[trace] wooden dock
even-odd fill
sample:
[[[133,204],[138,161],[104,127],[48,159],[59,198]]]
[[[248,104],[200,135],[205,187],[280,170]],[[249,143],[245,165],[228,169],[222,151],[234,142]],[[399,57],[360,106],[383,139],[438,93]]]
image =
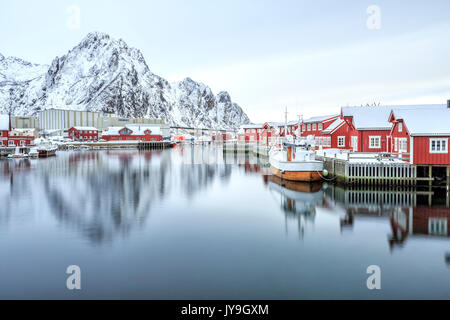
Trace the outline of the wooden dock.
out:
[[[170,141],[140,141],[137,146],[139,150],[159,150],[163,149],[172,148],[173,147],[173,143]]]
[[[328,172],[329,176],[326,178],[334,179],[339,183],[362,186],[377,185],[416,186],[419,182],[425,182],[432,184],[434,180],[433,176],[422,177],[418,176],[417,166],[413,165],[408,162],[400,160],[399,156],[406,160],[407,154],[383,153],[378,153],[374,158],[373,154],[361,153],[348,153],[347,158],[345,159],[334,157],[321,156],[317,155],[315,159],[323,161],[324,167]]]

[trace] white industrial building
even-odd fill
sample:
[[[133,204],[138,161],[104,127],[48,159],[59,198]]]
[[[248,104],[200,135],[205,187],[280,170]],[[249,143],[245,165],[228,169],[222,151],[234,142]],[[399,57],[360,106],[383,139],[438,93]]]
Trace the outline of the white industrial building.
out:
[[[99,112],[79,111],[58,109],[46,109],[38,112],[38,121],[40,130],[51,131],[58,130],[62,134],[72,127],[80,126],[81,127],[94,127],[101,131],[113,126],[124,126],[130,124],[144,124],[165,126],[163,121],[158,119],[138,118],[126,118],[118,117],[112,114],[101,113]]]

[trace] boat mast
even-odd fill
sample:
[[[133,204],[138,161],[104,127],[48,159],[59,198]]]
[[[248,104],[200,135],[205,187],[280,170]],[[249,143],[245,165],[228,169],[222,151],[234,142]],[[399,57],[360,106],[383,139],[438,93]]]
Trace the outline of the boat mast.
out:
[[[285,139],[287,139],[287,117],[288,111],[287,113],[287,108],[286,106],[285,113],[285,123],[284,127]]]

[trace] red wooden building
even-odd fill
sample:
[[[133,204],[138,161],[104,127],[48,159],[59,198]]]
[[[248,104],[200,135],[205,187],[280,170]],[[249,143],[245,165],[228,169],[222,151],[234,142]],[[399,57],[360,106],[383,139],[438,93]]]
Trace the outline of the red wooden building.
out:
[[[94,127],[73,127],[68,130],[68,134],[71,139],[75,141],[85,142],[90,141],[98,141],[98,130]]]
[[[423,165],[450,165],[450,155],[448,146],[450,135],[450,108],[430,108],[426,109],[394,109],[391,113],[389,119],[392,124],[392,128],[390,134],[392,137],[392,148],[393,152],[404,153],[409,153],[409,159],[412,164]]]
[[[10,123],[9,116],[0,114],[0,146],[8,146],[8,136],[10,129]]]
[[[33,129],[19,129],[11,130],[11,126],[10,117],[7,115],[0,115],[0,146],[9,147],[24,146],[28,146],[32,144],[35,138],[35,136],[30,133]]]
[[[135,125],[137,126],[113,127],[111,127],[106,131],[102,133],[102,139],[109,141],[162,141],[161,127],[155,126],[141,126]]]
[[[252,143],[257,143],[260,139],[260,135],[263,129],[262,130],[263,125],[261,124],[247,124],[245,125],[241,125],[238,135],[238,140],[239,142]]]
[[[313,117],[306,120],[303,120],[301,130],[301,135],[302,137],[306,137],[312,135],[317,137],[322,136],[322,131],[326,129],[338,118],[339,118],[339,115],[326,115],[328,116],[323,116]]]

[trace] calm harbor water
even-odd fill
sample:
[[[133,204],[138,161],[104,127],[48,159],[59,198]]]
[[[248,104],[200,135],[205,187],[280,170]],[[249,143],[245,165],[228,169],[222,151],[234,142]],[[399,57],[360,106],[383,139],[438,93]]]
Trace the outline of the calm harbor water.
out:
[[[447,228],[450,212],[446,190],[423,192],[349,190],[325,184],[312,185],[281,183],[268,174],[267,162],[248,156],[224,156],[222,150],[213,146],[200,148],[185,146],[171,150],[140,152],[136,150],[59,152],[55,158],[28,160],[0,160],[0,299],[24,298],[63,299],[93,298],[118,299],[294,299],[348,298],[363,299],[396,298],[450,298],[450,241]],[[77,264],[81,269],[82,289],[71,291],[66,288],[66,267]],[[368,290],[366,268],[377,264],[381,269],[381,290]]]

